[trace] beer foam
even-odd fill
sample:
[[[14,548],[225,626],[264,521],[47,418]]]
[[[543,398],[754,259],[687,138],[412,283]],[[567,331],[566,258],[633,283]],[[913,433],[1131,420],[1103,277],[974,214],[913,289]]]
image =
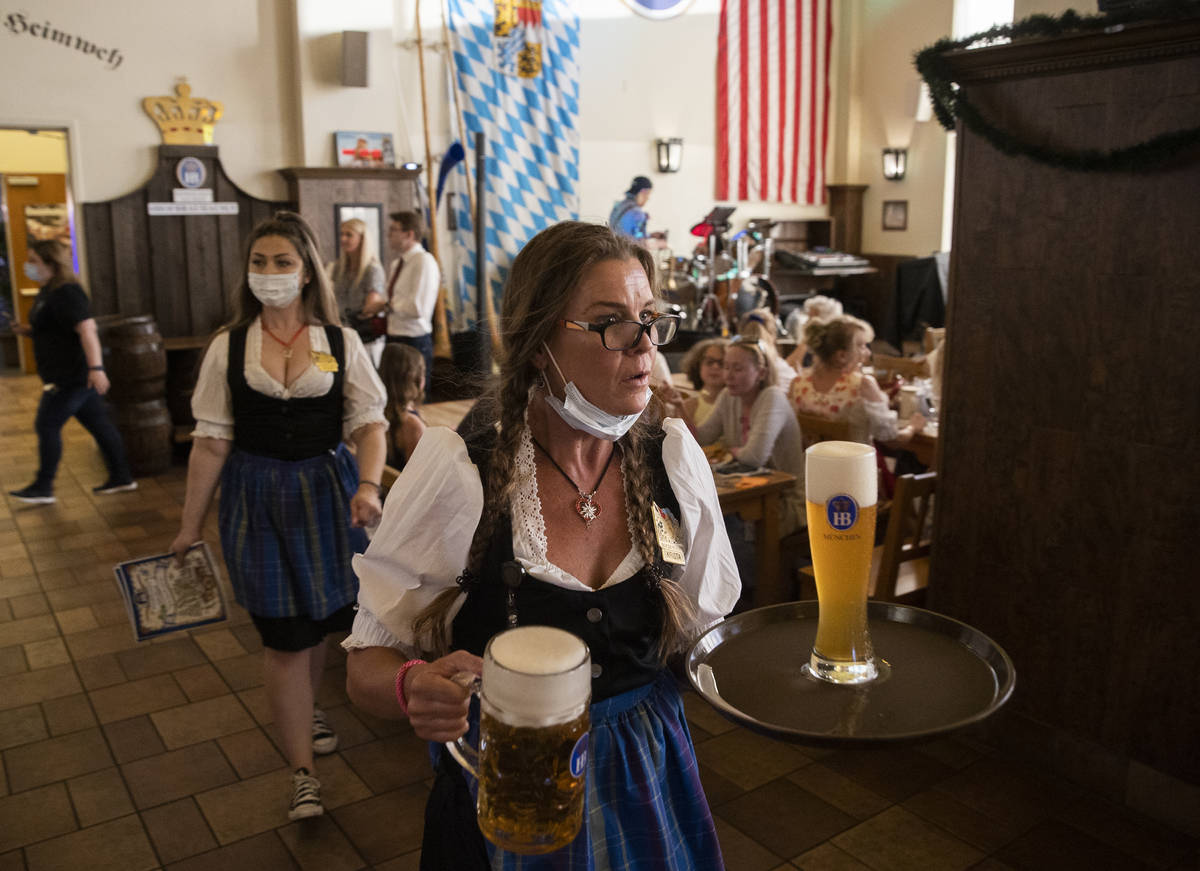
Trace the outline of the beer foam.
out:
[[[498,718],[512,725],[531,726],[549,725],[574,716],[590,697],[592,676],[588,646],[578,637],[567,631],[547,626],[524,626],[505,631],[493,637],[484,658],[482,678],[482,694],[485,701],[499,708]]]
[[[547,626],[524,626],[495,636],[491,646],[492,655],[496,662],[508,669],[531,675],[548,675],[566,671],[579,665],[587,654],[587,647],[579,638],[570,632]]]
[[[805,487],[807,501],[823,505],[830,497],[845,494],[850,496],[861,506],[869,506],[877,503],[878,476],[874,447],[856,442],[834,441],[823,441],[810,446],[806,451]]]

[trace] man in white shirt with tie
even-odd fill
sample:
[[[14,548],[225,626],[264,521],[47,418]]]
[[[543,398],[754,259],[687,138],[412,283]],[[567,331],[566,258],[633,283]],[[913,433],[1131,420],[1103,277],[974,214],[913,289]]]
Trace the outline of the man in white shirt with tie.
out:
[[[420,351],[425,360],[426,388],[428,392],[432,370],[432,320],[440,285],[440,271],[437,260],[420,245],[424,227],[422,216],[416,211],[391,212],[388,233],[389,245],[399,256],[389,264],[384,295],[371,294],[363,309],[368,312],[387,310],[387,343],[400,342],[414,347]]]

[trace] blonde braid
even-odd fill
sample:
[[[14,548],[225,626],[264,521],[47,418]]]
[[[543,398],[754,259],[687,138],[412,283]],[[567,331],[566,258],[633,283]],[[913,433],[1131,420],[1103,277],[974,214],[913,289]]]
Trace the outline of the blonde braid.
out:
[[[488,464],[484,488],[484,507],[467,556],[464,574],[472,573],[477,577],[482,573],[483,561],[500,517],[507,514],[512,492],[515,486],[515,461],[524,424],[524,410],[530,385],[519,378],[508,382],[500,392],[498,407],[502,410],[499,434]],[[450,652],[452,640],[445,620],[448,612],[463,590],[457,585],[441,592],[414,619],[413,634],[419,645],[423,638],[429,638],[429,653],[440,656]]]
[[[654,481],[646,461],[644,445],[648,427],[640,424],[634,427],[623,441],[622,469],[627,513],[630,519],[630,527],[636,534],[636,544],[648,570],[654,571],[656,560],[653,508]],[[668,575],[659,575],[659,587],[662,597],[662,619],[657,653],[661,661],[683,647],[687,639],[686,627],[693,622],[695,614],[693,606],[677,582]]]

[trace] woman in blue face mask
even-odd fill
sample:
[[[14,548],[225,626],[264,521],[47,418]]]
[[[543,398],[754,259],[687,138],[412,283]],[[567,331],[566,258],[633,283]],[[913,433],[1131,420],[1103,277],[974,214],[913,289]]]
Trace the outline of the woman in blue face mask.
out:
[[[494,422],[462,437],[444,428],[428,429],[390,495],[378,533],[355,565],[360,579],[360,608],[349,640],[348,690],[354,702],[380,717],[409,717],[417,734],[435,743],[459,737],[474,719],[455,673],[480,671],[480,657],[490,637],[511,625],[551,624],[584,638],[594,662],[587,795],[583,827],[571,845],[549,855],[516,857],[483,841],[476,826],[450,810],[472,804],[459,768],[433,744],[437,776],[427,812],[422,861],[427,867],[589,868],[615,844],[625,845],[620,867],[635,869],[715,869],[723,867],[676,684],[665,668],[666,659],[731,610],[741,590],[706,457],[681,422],[645,412],[654,355],[675,335],[676,319],[658,314],[649,252],[602,226],[567,221],[544,230],[530,241],[513,262],[503,300],[500,372],[490,398]]]
[[[218,483],[221,489],[218,517],[222,549],[237,602],[248,610],[263,641],[266,693],[293,776],[289,818],[295,820],[324,813],[312,755],[334,751],[338,739],[313,701],[325,660],[325,635],[350,628],[357,588],[349,559],[367,545],[363,528],[380,517],[380,479],[386,450],[385,391],[356,331],[341,327],[328,278],[322,269],[311,229],[299,215],[280,211],[254,228],[247,243],[246,264],[230,323],[216,333],[206,351],[191,402],[195,421],[181,529],[170,549],[180,555],[202,538],[202,528]],[[348,451],[345,440],[355,444],[358,462]]]
[[[122,441],[102,397],[109,390],[109,381],[102,363],[102,350],[86,294],[73,273],[70,247],[56,240],[42,240],[31,243],[24,267],[25,277],[41,287],[29,313],[29,325],[14,324],[14,332],[32,337],[38,373],[45,385],[35,421],[39,447],[39,468],[33,484],[9,494],[27,504],[48,504],[56,502],[53,486],[62,451],[61,429],[73,415],[96,439],[108,468],[108,479],[92,491],[98,495],[137,489],[137,483],[131,475]]]

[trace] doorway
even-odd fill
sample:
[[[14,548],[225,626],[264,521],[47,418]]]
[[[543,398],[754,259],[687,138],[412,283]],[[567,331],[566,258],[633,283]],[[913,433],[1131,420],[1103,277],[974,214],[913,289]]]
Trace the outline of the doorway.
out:
[[[0,271],[0,373],[35,373],[31,339],[14,335],[13,322],[27,323],[28,315],[39,288],[25,276],[23,267],[29,242],[56,237],[71,246],[74,265],[78,273],[79,260],[69,183],[69,153],[66,129],[47,126],[0,127],[0,226],[4,247]]]

